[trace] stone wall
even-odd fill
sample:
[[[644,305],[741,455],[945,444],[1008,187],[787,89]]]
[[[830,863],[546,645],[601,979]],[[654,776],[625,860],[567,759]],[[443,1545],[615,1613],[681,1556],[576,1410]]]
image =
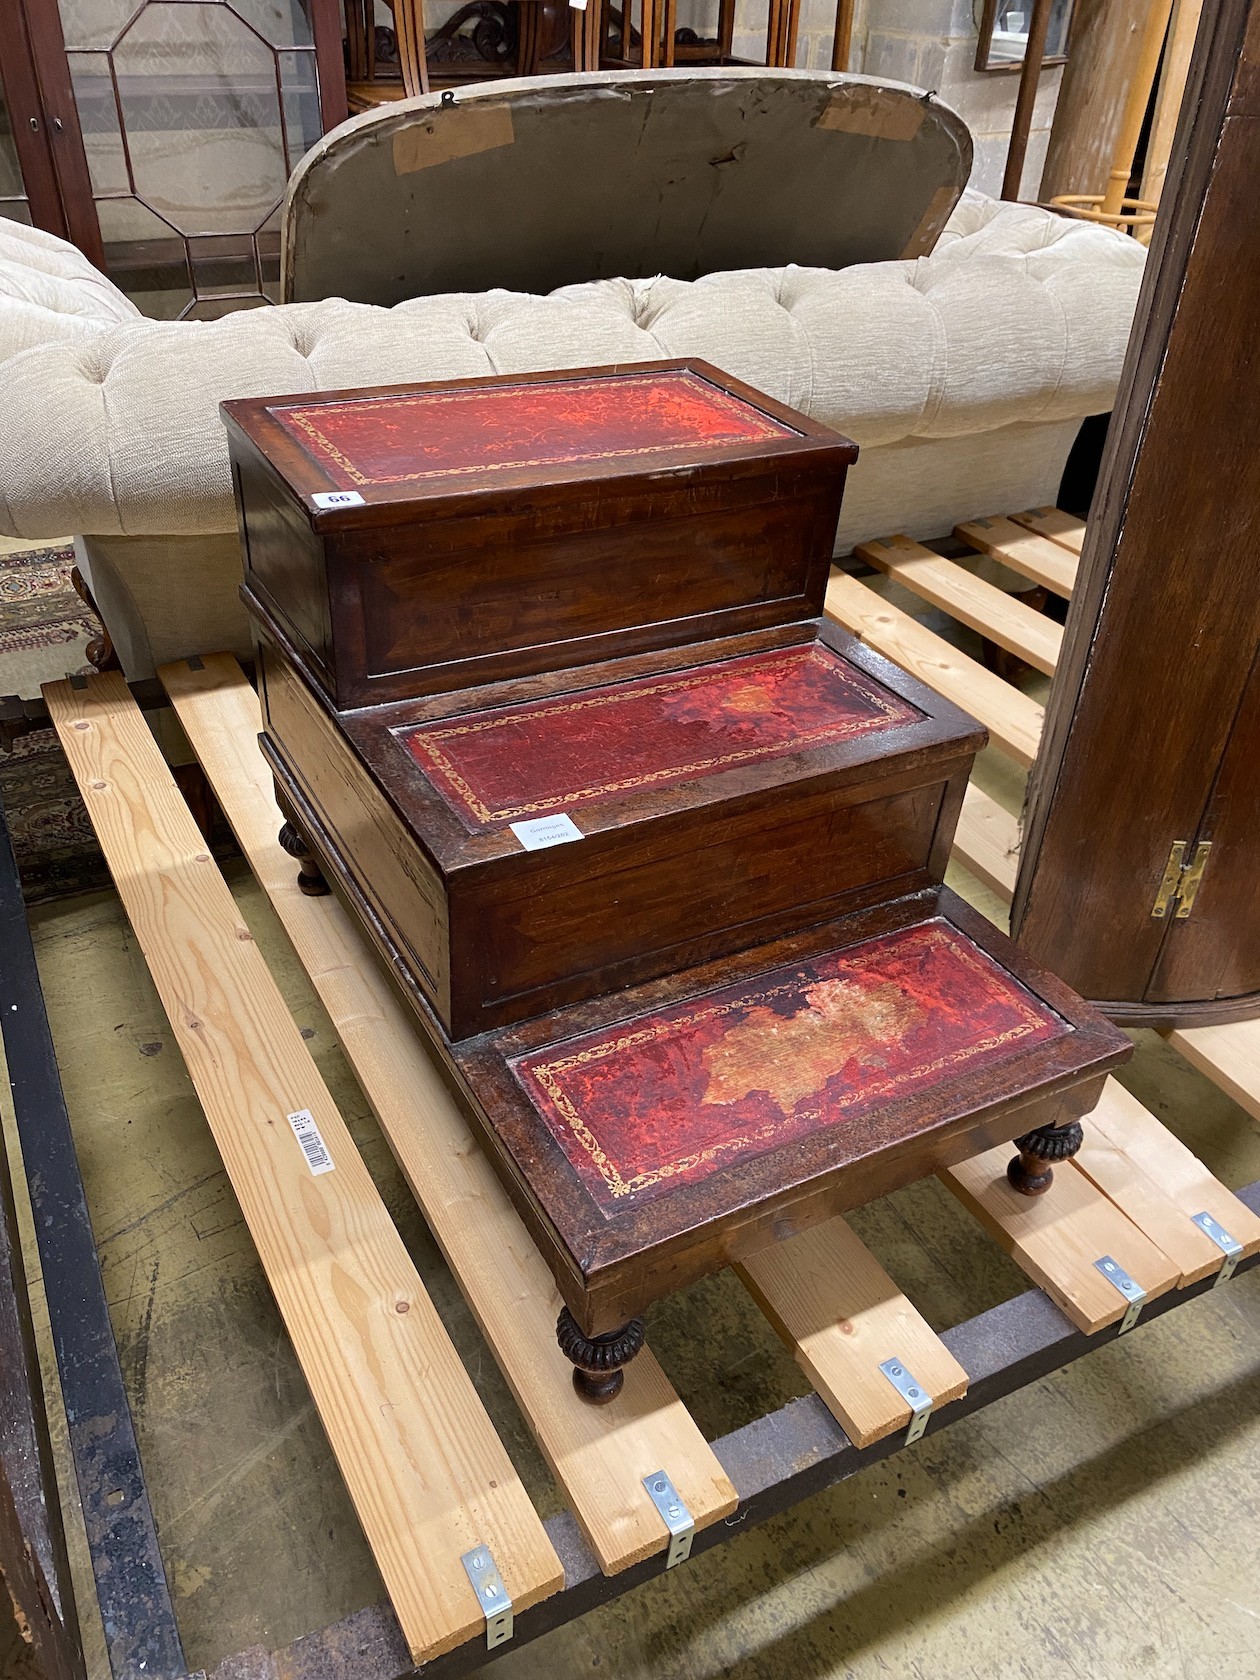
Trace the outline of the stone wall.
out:
[[[974,70],[981,0],[857,0],[849,69],[932,89],[968,123],[976,146],[971,185],[996,197],[1000,193],[1018,87],[1018,72],[981,73]],[[1029,143],[1020,196],[1031,198],[1037,194],[1063,68],[1043,70]],[[802,0],[796,64],[800,68],[829,69],[835,20],[835,0]],[[764,57],[765,0],[740,0],[734,46],[737,55],[755,59]],[[716,7],[694,0],[698,20],[716,14]]]

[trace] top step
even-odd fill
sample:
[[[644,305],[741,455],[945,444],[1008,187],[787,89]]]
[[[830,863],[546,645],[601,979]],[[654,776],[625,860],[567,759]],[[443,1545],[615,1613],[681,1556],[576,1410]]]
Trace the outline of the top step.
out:
[[[787,623],[820,615],[846,471],[858,453],[850,441],[701,361],[677,361],[224,403],[245,556],[247,601],[292,643],[305,674],[344,710]]]

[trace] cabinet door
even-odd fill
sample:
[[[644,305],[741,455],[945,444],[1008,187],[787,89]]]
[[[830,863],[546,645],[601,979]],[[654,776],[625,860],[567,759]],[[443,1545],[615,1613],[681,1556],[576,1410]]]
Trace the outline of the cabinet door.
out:
[[[55,0],[0,0],[0,216],[35,226],[74,242],[95,264],[102,261],[100,236],[88,183],[88,174],[61,39]]]
[[[244,305],[278,300],[279,213],[291,169],[324,130],[346,116],[340,18],[336,0],[22,0],[59,9],[62,69],[73,91],[108,274],[150,316],[210,319]]]
[[[1260,653],[1257,649],[1202,825],[1186,855],[1192,858],[1196,845],[1211,844],[1200,883],[1187,916],[1172,913],[1147,995],[1148,1002],[1160,1003],[1192,996],[1206,1000],[1239,996],[1260,991]]]
[[[1255,184],[1260,175],[1260,0],[1223,0],[1205,11],[1169,183],[1170,212],[1156,230],[1081,562],[1080,575],[1033,778],[1012,925],[1029,954],[1121,1019],[1137,1021],[1253,991],[1260,985],[1260,916],[1254,815],[1260,782],[1255,665],[1260,628],[1260,384],[1255,360],[1260,310],[1260,219],[1255,212]],[[1214,842],[1198,901],[1187,919],[1151,915],[1174,841],[1185,842],[1189,859],[1199,837]]]

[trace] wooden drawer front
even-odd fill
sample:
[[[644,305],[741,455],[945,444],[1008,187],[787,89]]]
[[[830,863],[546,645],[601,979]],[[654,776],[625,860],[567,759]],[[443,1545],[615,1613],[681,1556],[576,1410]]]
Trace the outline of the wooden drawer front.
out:
[[[340,554],[349,602],[357,587],[364,655],[363,672],[353,669],[353,653],[337,649],[342,703],[392,698],[391,677],[409,673],[399,695],[432,692],[560,666],[576,657],[560,650],[579,642],[582,661],[792,621],[809,613],[814,573],[826,570],[838,511],[839,488],[830,484],[820,493],[800,493],[706,514],[643,517],[642,507],[611,519],[612,509],[600,509],[598,526],[547,537],[498,529],[501,522],[445,520],[439,532],[419,528],[391,531],[388,553],[382,549],[380,532],[358,538]],[[775,487],[759,483],[762,497]]]
[[[595,839],[603,865],[577,880],[557,857],[567,846],[545,855],[558,860],[528,874],[529,890],[508,900],[489,892],[477,906],[451,909],[458,947],[469,956],[452,982],[455,1038],[751,946],[837,916],[868,900],[870,889],[888,898],[927,885],[929,860],[946,785],[942,782],[881,798],[845,803],[833,792],[803,799],[781,796],[773,813],[725,821],[715,812],[690,845],[663,855],[652,850],[651,837],[629,842],[618,856]]]
[[[414,966],[415,972],[443,1021],[450,1018],[450,988],[447,904],[442,883],[406,832],[399,818],[353,755],[344,738],[283,658],[262,641],[257,644],[263,715],[269,743],[289,769],[336,846],[343,864],[397,946]]]

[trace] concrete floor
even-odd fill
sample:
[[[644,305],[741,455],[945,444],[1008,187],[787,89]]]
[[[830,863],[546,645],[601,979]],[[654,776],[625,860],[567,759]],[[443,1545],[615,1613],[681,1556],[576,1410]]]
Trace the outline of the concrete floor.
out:
[[[1260,1275],[1251,1274],[907,1452],[498,1663],[501,1680],[552,1680],[593,1672],[633,1677],[821,1680],[823,1676],[1065,1680],[1126,1676],[1260,1677]],[[32,920],[118,1338],[188,1657],[195,1670],[250,1644],[279,1644],[381,1597],[382,1587],[345,1495],[139,950],[112,894],[41,906]],[[231,865],[230,880],[508,1447],[544,1515],[558,1507],[556,1490],[408,1194],[285,938],[243,865]],[[649,1321],[651,1342],[707,1435],[718,1435],[806,1390],[802,1377],[729,1272],[662,1304]],[[935,1326],[942,1329],[1026,1287],[1022,1276],[939,1185],[930,1180],[859,1212],[853,1224]],[[1145,1034],[1125,1081],[1230,1184],[1260,1177],[1260,1128],[1156,1039]],[[99,1627],[86,1627],[93,1680],[107,1673]],[[990,790],[1006,794],[1001,763],[983,767]],[[957,883],[986,908],[995,907],[961,875]],[[82,1567],[84,1544],[72,1518],[71,1540]]]

